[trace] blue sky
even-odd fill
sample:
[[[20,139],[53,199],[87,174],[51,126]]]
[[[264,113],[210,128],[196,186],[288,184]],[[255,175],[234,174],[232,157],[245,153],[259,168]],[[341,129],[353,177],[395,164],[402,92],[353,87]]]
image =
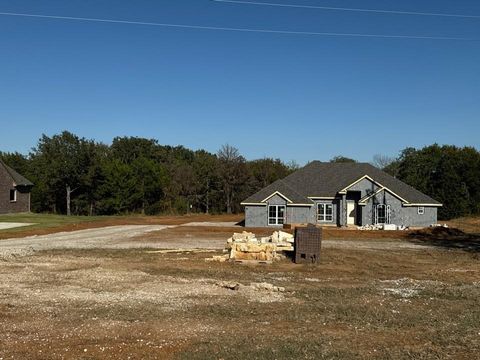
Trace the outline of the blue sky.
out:
[[[43,132],[51,136],[65,129],[85,137],[108,143],[113,137],[126,135],[156,138],[161,144],[178,145],[215,152],[224,143],[235,145],[248,160],[268,156],[304,163],[312,159],[327,160],[338,153],[368,162],[377,153],[394,155],[407,146],[419,147],[433,143],[480,146],[480,41],[339,37],[217,31],[4,16],[0,16],[0,150],[28,152]],[[0,0],[0,12],[9,12],[210,26],[317,32],[480,38],[480,18],[455,18],[331,11],[221,3],[208,0],[68,0],[10,0]],[[397,1],[391,0],[257,0],[262,2],[480,15],[480,2],[476,0]]]

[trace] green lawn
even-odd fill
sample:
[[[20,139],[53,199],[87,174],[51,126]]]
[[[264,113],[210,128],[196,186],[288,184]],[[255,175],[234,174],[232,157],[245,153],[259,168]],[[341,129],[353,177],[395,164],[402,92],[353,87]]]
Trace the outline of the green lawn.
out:
[[[119,217],[95,216],[90,217],[88,216],[71,216],[47,214],[23,213],[18,214],[10,214],[0,215],[0,222],[32,223],[34,225],[9,229],[0,230],[0,235],[11,234],[33,230],[36,230],[52,228],[85,223],[97,222],[103,220],[111,220]]]

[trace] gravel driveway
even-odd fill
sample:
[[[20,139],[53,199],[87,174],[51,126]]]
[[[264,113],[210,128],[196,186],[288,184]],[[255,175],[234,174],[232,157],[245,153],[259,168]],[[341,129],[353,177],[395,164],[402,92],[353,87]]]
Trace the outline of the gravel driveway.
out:
[[[0,258],[6,258],[17,255],[26,255],[31,252],[40,250],[63,249],[91,249],[95,248],[112,249],[118,249],[151,247],[144,243],[128,241],[128,240],[149,232],[162,230],[171,227],[166,225],[121,225],[90,229],[36,236],[31,236],[23,238],[19,238],[0,240]]]
[[[226,239],[198,238],[193,234],[180,239],[173,239],[158,241],[152,241],[147,238],[143,240],[142,235],[152,232],[180,226],[191,226],[191,224],[183,225],[124,225],[90,229],[21,238],[0,240],[0,259],[25,255],[41,250],[64,249],[123,249],[142,248],[165,249],[200,249],[223,249]],[[336,240],[324,240],[321,245],[326,248],[346,248],[368,250],[419,250],[431,247],[400,241]],[[208,226],[219,227],[232,226],[232,223],[210,223],[206,222],[201,225],[195,222],[195,226]]]

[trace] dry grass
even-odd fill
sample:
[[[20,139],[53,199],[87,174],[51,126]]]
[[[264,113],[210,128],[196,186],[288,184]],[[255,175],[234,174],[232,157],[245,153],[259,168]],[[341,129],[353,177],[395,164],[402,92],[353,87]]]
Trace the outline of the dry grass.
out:
[[[325,239],[355,239],[360,244],[374,240],[379,243],[390,241],[393,233],[395,242],[427,242],[438,247],[413,250],[388,250],[324,248],[320,266],[304,266],[285,261],[269,266],[254,267],[203,261],[213,253],[153,253],[147,249],[125,250],[63,250],[40,252],[0,263],[0,358],[59,359],[133,358],[188,359],[319,359],[405,359],[474,359],[480,351],[480,251],[461,245],[467,241],[478,244],[478,235],[437,231],[389,233],[387,237],[377,236],[378,232],[326,229]],[[239,228],[184,226],[145,235],[148,241],[175,239],[224,239]],[[200,221],[235,221],[239,218],[223,217],[143,217],[101,220],[87,227],[126,224],[175,224]],[[286,292],[275,294],[259,291],[229,290],[217,285],[221,281],[238,282],[245,285],[255,282],[266,282],[286,288]],[[458,226],[472,226],[475,230],[475,218],[457,221]],[[259,235],[268,235],[272,230],[250,229]]]
[[[0,358],[146,358],[231,359],[258,358],[274,359],[361,358],[457,358],[473,359],[480,350],[480,275],[478,265],[479,255],[460,251],[441,251],[437,250],[393,252],[329,249],[324,251],[321,266],[298,266],[287,261],[268,266],[248,267],[229,264],[207,263],[203,259],[212,254],[153,254],[140,250],[105,251],[85,250],[46,252],[0,264],[2,283],[0,287]],[[263,281],[285,287],[287,291],[272,301],[271,294],[259,292],[254,294],[224,289],[215,285],[219,280],[246,283]]]
[[[450,227],[457,228],[467,233],[471,233],[480,234],[480,217],[463,217],[465,218],[460,218],[452,220],[446,222]]]

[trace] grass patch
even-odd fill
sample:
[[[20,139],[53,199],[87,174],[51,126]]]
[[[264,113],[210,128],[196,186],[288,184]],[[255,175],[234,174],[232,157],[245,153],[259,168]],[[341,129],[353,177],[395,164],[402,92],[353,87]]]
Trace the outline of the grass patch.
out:
[[[0,238],[5,238],[11,235],[28,235],[49,233],[47,232],[55,228],[69,230],[73,230],[81,224],[88,224],[117,218],[119,217],[91,216],[93,217],[83,216],[71,216],[47,214],[21,213],[19,214],[10,214],[0,215],[0,222],[27,223],[34,224],[28,226],[2,230],[0,230]]]

